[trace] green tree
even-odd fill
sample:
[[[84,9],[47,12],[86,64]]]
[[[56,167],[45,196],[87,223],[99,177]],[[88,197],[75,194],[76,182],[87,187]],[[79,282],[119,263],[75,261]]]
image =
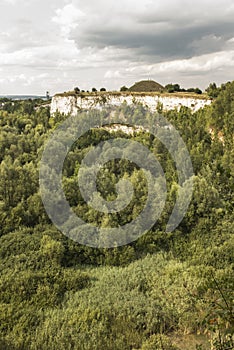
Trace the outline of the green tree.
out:
[[[218,97],[220,90],[217,86],[216,83],[210,83],[208,87],[205,91],[206,91],[209,97],[214,98]]]
[[[126,86],[122,86],[120,89],[121,92],[124,92],[129,90]]]
[[[80,93],[80,89],[77,87],[75,87],[74,90],[75,93],[78,94]]]

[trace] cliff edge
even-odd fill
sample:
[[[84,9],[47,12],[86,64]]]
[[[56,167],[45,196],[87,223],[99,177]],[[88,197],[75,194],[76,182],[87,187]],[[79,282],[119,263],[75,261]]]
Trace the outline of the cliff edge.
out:
[[[68,115],[76,115],[81,110],[98,109],[102,109],[106,106],[119,106],[124,103],[130,105],[139,103],[148,108],[152,111],[156,111],[159,106],[162,106],[164,110],[168,110],[179,109],[183,106],[190,108],[194,112],[212,103],[212,100],[200,95],[178,94],[141,93],[133,92],[122,93],[120,92],[105,92],[101,93],[82,93],[78,94],[72,93],[57,94],[52,98],[51,107],[51,113],[59,112]]]

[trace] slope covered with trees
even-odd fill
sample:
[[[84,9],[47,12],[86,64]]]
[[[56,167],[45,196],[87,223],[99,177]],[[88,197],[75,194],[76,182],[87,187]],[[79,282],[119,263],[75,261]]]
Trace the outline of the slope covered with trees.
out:
[[[140,169],[125,160],[119,160],[108,162],[98,178],[97,188],[105,199],[111,200],[115,198],[115,184],[123,177],[130,179],[135,189],[135,194],[130,206],[119,215],[101,214],[87,206],[78,190],[77,175],[83,157],[90,149],[101,141],[118,137],[131,139],[142,143],[154,153],[163,168],[167,180],[168,192],[166,204],[160,219],[148,233],[129,245],[111,249],[100,249],[79,245],[63,235],[53,226],[44,209],[39,190],[39,164],[46,141],[57,126],[66,118],[62,115],[50,116],[48,107],[38,108],[33,101],[16,102],[4,101],[0,111],[0,267],[0,349],[12,350],[43,349],[80,349],[84,350],[117,349],[165,350],[186,349],[204,349],[227,350],[233,348],[234,317],[233,312],[234,268],[233,249],[233,182],[234,172],[233,145],[234,123],[234,82],[221,87],[212,105],[193,114],[186,108],[176,111],[163,112],[165,116],[179,131],[190,153],[194,170],[194,192],[187,214],[175,232],[165,234],[165,226],[175,203],[177,190],[177,174],[173,160],[163,144],[146,132],[135,131],[134,135],[93,128],[74,144],[65,161],[63,176],[63,187],[67,198],[74,211],[88,221],[103,227],[111,227],[131,221],[141,210],[147,193],[146,181]],[[146,117],[149,112],[140,105],[133,107],[124,105],[117,109],[117,113]]]

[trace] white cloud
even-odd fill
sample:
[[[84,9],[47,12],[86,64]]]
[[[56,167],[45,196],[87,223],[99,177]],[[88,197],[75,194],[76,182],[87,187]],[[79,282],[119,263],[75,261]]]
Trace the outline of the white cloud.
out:
[[[15,4],[17,0],[2,0],[5,2],[11,4]]]
[[[61,28],[61,32],[63,36],[67,37],[70,33],[73,30],[77,28],[79,24],[79,20],[85,16],[85,14],[71,3],[66,5],[62,8],[60,10],[60,8],[56,10],[56,15],[52,19],[53,22],[58,24]]]
[[[173,71],[184,73],[185,72],[209,72],[214,70],[234,67],[234,51],[225,51],[221,52],[218,52],[214,54],[204,55],[185,60],[177,60],[170,62],[166,62],[158,65],[154,69],[159,69],[160,72],[164,72]]]
[[[230,51],[218,52],[214,54],[211,54],[194,57],[190,59],[176,60],[159,63],[151,65],[144,64],[140,65],[133,65],[127,68],[123,68],[120,72],[118,70],[119,77],[126,76],[135,76],[138,74],[146,77],[149,75],[165,77],[169,74],[174,73],[182,73],[180,74],[189,73],[207,73],[212,72],[216,70],[222,70],[234,67],[234,50]]]
[[[110,79],[115,78],[121,78],[123,77],[119,71],[120,70],[113,71],[109,70],[105,73],[104,78]]]

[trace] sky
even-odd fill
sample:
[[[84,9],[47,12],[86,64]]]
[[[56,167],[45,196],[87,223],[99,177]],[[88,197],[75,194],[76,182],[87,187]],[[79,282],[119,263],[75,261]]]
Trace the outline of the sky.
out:
[[[9,0],[0,0],[0,95],[11,94],[35,94],[44,95],[47,90],[52,95],[56,93],[71,90],[77,86],[81,89],[87,90],[104,87],[110,90],[118,90],[122,85],[130,86],[139,80],[152,79],[164,85],[168,83],[179,83],[183,88],[195,87],[206,88],[210,82],[215,82],[219,85],[224,82],[234,80],[234,0],[228,0],[133,0]]]

